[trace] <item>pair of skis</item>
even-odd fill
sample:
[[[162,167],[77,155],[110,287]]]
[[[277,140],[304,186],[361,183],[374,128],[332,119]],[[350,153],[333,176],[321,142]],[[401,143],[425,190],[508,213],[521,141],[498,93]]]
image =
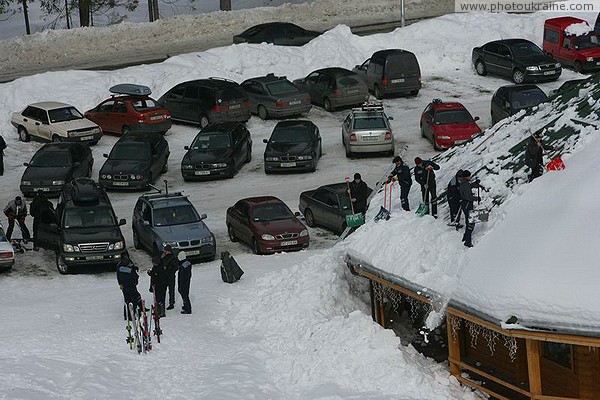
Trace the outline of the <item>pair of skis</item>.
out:
[[[143,299],[141,301],[140,308],[134,307],[133,303],[128,303],[127,306],[127,326],[126,324],[127,336],[126,341],[131,350],[136,349],[138,353],[146,353],[152,349],[152,333],[156,334],[158,343],[160,343],[160,335],[161,331],[155,327],[153,332],[152,327],[152,320],[157,321],[154,315],[155,306],[152,307],[152,314],[149,319]]]

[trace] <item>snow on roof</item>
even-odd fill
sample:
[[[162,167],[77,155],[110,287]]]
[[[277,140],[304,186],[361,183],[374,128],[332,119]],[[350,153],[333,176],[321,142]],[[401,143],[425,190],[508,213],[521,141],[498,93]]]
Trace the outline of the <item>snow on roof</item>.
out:
[[[573,35],[578,36],[585,35],[593,31],[593,30],[589,25],[587,22],[583,21],[583,22],[571,24],[565,28],[565,33],[569,35]]]

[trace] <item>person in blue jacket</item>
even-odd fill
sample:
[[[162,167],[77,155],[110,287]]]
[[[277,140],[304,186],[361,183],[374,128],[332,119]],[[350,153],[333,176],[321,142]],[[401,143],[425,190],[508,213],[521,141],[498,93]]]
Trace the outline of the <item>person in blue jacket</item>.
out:
[[[134,308],[141,309],[141,303],[142,299],[140,294],[137,289],[137,285],[139,280],[138,269],[131,260],[127,252],[122,256],[117,268],[117,280],[120,288],[123,294],[125,304],[133,303]],[[126,320],[128,311],[125,307],[124,317]]]
[[[181,314],[191,314],[192,312],[191,304],[189,296],[190,285],[192,273],[192,266],[191,262],[187,259],[185,251],[179,251],[177,257],[179,262],[178,277],[178,290],[182,298],[183,305],[182,307]]]

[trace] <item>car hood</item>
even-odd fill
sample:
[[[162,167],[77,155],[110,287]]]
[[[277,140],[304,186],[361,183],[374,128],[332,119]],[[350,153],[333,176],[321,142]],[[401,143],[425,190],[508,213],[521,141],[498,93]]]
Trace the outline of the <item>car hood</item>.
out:
[[[541,54],[542,55],[534,55],[520,58],[515,61],[517,61],[525,65],[533,65],[548,64],[557,63],[557,61],[553,58],[549,56]]]
[[[124,239],[118,226],[112,227],[93,227],[71,228],[67,228],[62,230],[64,242],[70,244],[93,243],[116,242]]]
[[[311,143],[269,143],[266,148],[265,155],[284,155],[288,154],[295,155],[310,155],[312,148]]]
[[[285,233],[299,233],[306,228],[296,217],[287,219],[264,222],[252,222],[258,233],[262,235],[266,233],[274,235]]]
[[[63,122],[53,123],[52,126],[56,127],[60,127],[66,131],[71,130],[86,129],[90,129],[98,127],[98,125],[86,118],[82,119],[67,121]]]
[[[580,54],[583,56],[588,57],[592,57],[596,58],[600,57],[600,45],[599,47],[595,47],[591,48],[576,50],[576,53]]]
[[[150,163],[148,160],[138,160],[134,161],[130,160],[112,160],[108,159],[104,164],[101,169],[100,174],[118,174],[139,173],[147,171],[149,169]]]
[[[455,139],[469,139],[473,135],[481,132],[481,131],[477,124],[473,122],[474,123],[460,123],[450,124],[434,125],[434,131],[439,135],[447,135]]]
[[[223,149],[225,150],[220,150],[208,152],[202,152],[195,150],[189,150],[182,159],[182,163],[198,163],[202,162],[209,163],[226,162],[230,160],[231,154],[231,149]]]
[[[22,176],[21,180],[27,180],[33,182],[45,181],[60,180],[66,180],[72,168],[68,167],[42,167],[28,166],[24,172]]]
[[[169,242],[176,241],[197,240],[211,236],[212,234],[203,222],[195,223],[167,226],[154,226],[153,229],[159,238],[163,241]]]

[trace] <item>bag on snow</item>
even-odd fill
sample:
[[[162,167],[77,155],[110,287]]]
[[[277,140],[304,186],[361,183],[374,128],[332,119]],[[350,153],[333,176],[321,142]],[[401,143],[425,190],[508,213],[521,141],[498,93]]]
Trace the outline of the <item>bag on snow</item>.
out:
[[[221,258],[222,262],[220,267],[222,280],[227,283],[233,283],[239,280],[244,273],[230,253],[226,251],[221,253]]]

